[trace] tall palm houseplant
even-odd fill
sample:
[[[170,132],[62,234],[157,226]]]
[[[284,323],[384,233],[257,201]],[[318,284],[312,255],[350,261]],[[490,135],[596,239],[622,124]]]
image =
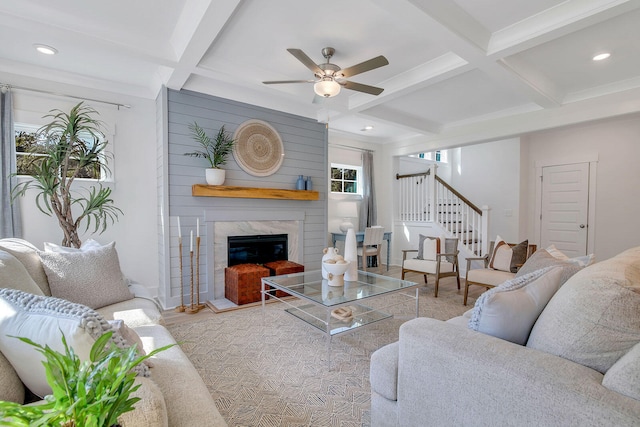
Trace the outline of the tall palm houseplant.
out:
[[[55,215],[64,234],[62,245],[79,248],[82,244],[78,232],[84,222],[84,232],[93,226],[93,232],[104,232],[109,224],[113,224],[122,213],[111,198],[111,189],[99,183],[76,190],[73,184],[76,179],[85,176],[88,171],[97,171],[97,176],[108,171],[107,160],[109,156],[106,150],[108,143],[102,131],[103,122],[94,117],[100,113],[80,101],[68,113],[57,109],[53,110],[43,118],[51,118],[50,122],[37,130],[38,143],[31,146],[25,160],[24,168],[29,171],[31,179],[21,182],[13,188],[12,199],[22,196],[31,188],[38,192],[35,201],[39,210],[48,216]]]

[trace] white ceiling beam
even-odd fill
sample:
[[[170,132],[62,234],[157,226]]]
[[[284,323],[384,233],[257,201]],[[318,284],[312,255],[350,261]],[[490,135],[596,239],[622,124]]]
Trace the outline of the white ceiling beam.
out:
[[[440,133],[443,127],[441,123],[433,121],[417,116],[410,116],[405,113],[399,112],[392,109],[381,106],[379,106],[372,109],[361,111],[360,115],[372,117],[381,122],[400,127],[406,130],[422,133],[436,134]]]
[[[183,87],[206,53],[211,47],[219,34],[244,0],[188,0],[177,23],[171,38],[171,43],[177,58],[177,63],[167,82],[167,87],[178,90]]]
[[[468,24],[469,18],[464,10],[444,17],[451,6],[446,5],[451,2],[440,0],[432,4],[427,0],[407,0],[403,2],[394,2],[392,9],[384,0],[376,0],[379,5],[390,7],[389,12],[398,13],[410,17],[406,24],[415,26],[422,31],[428,33],[428,38],[440,41],[451,50],[449,54],[463,61],[466,65],[457,69],[457,73],[447,72],[443,68],[443,75],[438,77],[425,74],[424,79],[419,85],[407,86],[404,91],[398,93],[398,97],[409,91],[437,83],[443,79],[469,70],[478,69],[482,71],[499,85],[508,84],[514,92],[518,93],[522,97],[545,108],[554,108],[561,104],[556,93],[549,88],[534,80],[527,80],[525,75],[513,71],[496,63],[503,58],[499,53],[489,58],[486,51],[482,46],[484,42],[476,42],[468,40],[475,34],[481,40],[488,40],[490,33],[478,23]],[[467,24],[474,30],[464,30]]]
[[[576,31],[607,20],[624,13],[640,8],[640,0],[581,0],[579,1],[564,1],[557,6],[546,10],[494,33],[491,37],[488,49],[488,54],[493,57],[497,55],[501,57],[518,53]]]
[[[425,63],[420,65],[408,71],[395,76],[380,83],[385,89],[383,93],[374,98],[369,95],[360,94],[356,94],[349,97],[349,111],[361,111],[392,100],[408,94],[415,91],[440,82],[453,77],[469,70],[465,66],[469,63],[453,53],[448,53]]]
[[[524,113],[447,128],[437,135],[425,135],[395,143],[392,151],[393,155],[401,156],[433,149],[455,148],[461,146],[505,139],[533,132],[629,114],[640,113],[640,88],[633,90],[612,94],[564,105],[557,109],[542,109],[537,111]]]
[[[486,51],[490,41],[491,33],[482,25],[453,1],[449,0],[409,0],[414,6],[466,41],[482,51]]]

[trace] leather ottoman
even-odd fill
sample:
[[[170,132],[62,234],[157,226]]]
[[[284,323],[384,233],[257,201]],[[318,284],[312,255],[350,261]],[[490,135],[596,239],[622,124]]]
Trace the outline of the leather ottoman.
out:
[[[236,304],[241,305],[261,301],[261,278],[270,276],[270,271],[268,268],[255,264],[240,264],[225,268],[225,297]]]
[[[303,272],[304,270],[304,266],[291,261],[285,260],[280,260],[263,264],[268,268],[271,276],[273,276]],[[283,291],[277,290],[275,296],[278,297],[285,297],[290,295]]]

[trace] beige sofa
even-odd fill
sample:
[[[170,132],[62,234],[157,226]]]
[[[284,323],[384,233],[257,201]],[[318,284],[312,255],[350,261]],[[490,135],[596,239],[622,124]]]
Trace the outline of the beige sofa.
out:
[[[140,426],[226,426],[226,423],[218,411],[206,386],[189,360],[177,345],[156,355],[151,360],[153,366],[149,370],[150,375],[146,378],[141,376],[136,380],[142,384],[136,394],[143,399],[135,405],[137,409],[121,416],[121,424],[126,427]],[[124,280],[134,297],[129,299],[102,307],[95,310],[107,320],[122,319],[126,325],[135,331],[142,341],[145,351],[149,351],[176,342],[168,330],[160,324],[162,320],[159,308],[143,286]],[[24,291],[26,286],[33,286],[23,274],[25,270],[45,296],[51,296],[52,292],[47,276],[36,248],[26,241],[17,239],[1,239],[0,244],[0,288],[18,289]],[[0,352],[0,399],[22,403],[30,394],[7,357]],[[38,297],[40,302],[44,301],[44,297]]]
[[[493,288],[478,299],[476,307],[461,317],[445,322],[427,318],[419,318],[407,322],[400,327],[399,341],[381,348],[372,355],[370,372],[372,426],[484,426],[489,425],[512,426],[640,426],[640,253],[639,247],[627,250],[615,257],[582,269],[567,279],[563,265],[553,265],[518,276],[519,281]],[[545,259],[545,250],[537,252],[531,259]]]

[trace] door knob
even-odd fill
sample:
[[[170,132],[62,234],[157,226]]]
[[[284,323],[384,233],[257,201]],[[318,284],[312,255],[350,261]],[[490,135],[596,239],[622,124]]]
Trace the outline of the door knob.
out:
[[[583,229],[587,226],[585,224],[581,224],[578,226],[582,229]]]

